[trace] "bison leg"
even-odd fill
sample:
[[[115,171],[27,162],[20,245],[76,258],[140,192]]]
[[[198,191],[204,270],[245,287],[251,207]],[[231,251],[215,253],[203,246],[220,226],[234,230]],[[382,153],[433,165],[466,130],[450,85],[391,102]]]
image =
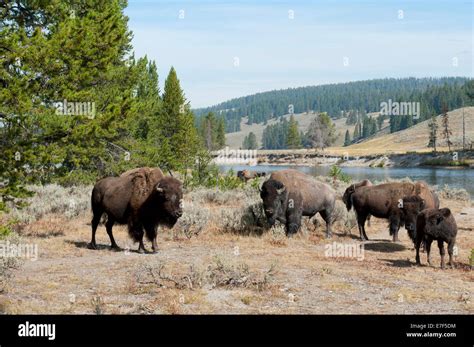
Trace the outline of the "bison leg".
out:
[[[393,242],[399,242],[398,233],[400,226],[400,221],[398,217],[396,216],[390,218],[390,227],[389,225],[390,231],[390,235],[394,236],[393,237]]]
[[[454,268],[453,255],[454,246],[455,242],[454,241],[450,241],[448,244],[449,264],[451,268]]]
[[[427,239],[425,242],[426,251],[427,255],[427,260],[430,267],[431,265],[431,253],[430,255],[431,248],[431,244],[433,240],[431,239]]]
[[[421,238],[417,238],[415,243],[416,255],[416,263],[417,265],[421,265],[420,258],[420,254],[419,256],[420,250],[420,249],[421,244],[424,244],[423,240]]]
[[[440,250],[441,264],[441,268],[444,269],[445,267],[445,252],[443,240],[437,240],[438,244],[439,252]]]
[[[100,220],[102,213],[94,213],[94,214],[93,218],[91,222],[92,228],[92,236],[91,241],[89,244],[89,248],[93,249],[97,249],[96,240],[95,236],[98,225],[100,222]]]
[[[361,241],[365,240],[369,240],[366,234],[365,229],[365,222],[367,218],[367,214],[362,212],[355,215],[357,215],[357,219],[360,236]]]
[[[331,229],[332,221],[332,217],[330,213],[329,214],[327,210],[324,210],[319,212],[321,216],[326,223],[326,238],[331,238],[332,234]]]
[[[143,254],[147,252],[147,251],[145,248],[143,241],[144,232],[142,226],[140,226],[136,228],[135,233],[136,240],[139,242],[138,253]]]
[[[367,217],[367,224],[369,228],[371,225],[371,216],[370,213]]]
[[[113,236],[112,229],[115,222],[116,221],[112,218],[108,218],[106,223],[106,227],[107,233],[110,239],[111,243],[111,248],[114,250],[121,250],[119,246],[117,245]]]
[[[157,241],[156,243],[157,231],[157,227],[156,227],[152,225],[144,225],[147,238],[152,241],[152,247],[153,253],[156,253],[158,250]]]
[[[153,253],[157,253],[158,252],[158,248],[156,240],[156,236],[152,241],[152,247]]]
[[[286,219],[286,235],[291,237],[294,233],[295,235],[300,228],[301,224],[301,222],[302,214],[297,212],[291,212],[293,213],[289,213]]]

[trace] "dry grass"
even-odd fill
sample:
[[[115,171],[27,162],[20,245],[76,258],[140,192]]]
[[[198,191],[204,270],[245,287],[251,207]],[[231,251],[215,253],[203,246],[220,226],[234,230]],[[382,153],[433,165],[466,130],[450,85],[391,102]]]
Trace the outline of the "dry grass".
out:
[[[257,191],[242,191],[220,198],[216,192],[202,191],[185,194],[185,213],[189,217],[172,230],[160,229],[158,240],[160,253],[142,255],[135,252],[137,245],[130,240],[124,227],[114,227],[114,235],[121,248],[130,248],[130,252],[114,252],[110,250],[108,237],[103,226],[99,227],[97,238],[100,250],[91,250],[86,247],[90,237],[90,217],[87,212],[70,219],[60,214],[46,214],[25,227],[22,238],[26,242],[38,244],[40,258],[36,261],[24,260],[19,268],[9,267],[5,289],[0,295],[0,311],[8,313],[141,314],[278,313],[350,314],[363,313],[473,313],[474,272],[469,271],[468,259],[474,246],[473,203],[457,198],[459,194],[441,195],[441,205],[450,207],[455,215],[459,228],[457,240],[458,252],[455,269],[439,270],[439,253],[436,246],[432,247],[433,267],[426,266],[426,254],[422,254],[422,267],[415,266],[413,245],[403,229],[400,233],[401,243],[391,244],[386,221],[374,218],[367,232],[371,241],[364,243],[364,257],[362,261],[350,257],[334,258],[325,256],[325,247],[333,242],[344,244],[361,244],[354,234],[350,235],[353,216],[338,202],[338,220],[335,225],[333,240],[324,239],[324,223],[305,220],[302,232],[288,239],[281,224],[269,230],[261,227],[261,233],[248,232],[246,218],[255,217],[247,207],[258,203]],[[62,233],[48,234],[50,222],[62,226]],[[235,225],[231,231],[224,227],[231,222]],[[231,221],[222,218],[225,213]],[[206,221],[196,221],[198,216]]]

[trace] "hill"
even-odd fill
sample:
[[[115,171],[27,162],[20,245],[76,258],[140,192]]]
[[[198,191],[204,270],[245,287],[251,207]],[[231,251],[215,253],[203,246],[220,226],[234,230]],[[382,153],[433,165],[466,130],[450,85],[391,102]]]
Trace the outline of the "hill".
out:
[[[261,147],[261,143],[263,131],[267,125],[272,125],[278,123],[279,119],[275,118],[268,121],[266,126],[264,123],[256,123],[249,125],[247,116],[241,119],[240,127],[240,131],[226,134],[226,144],[231,148],[239,148],[242,146],[242,142],[245,136],[252,132],[256,135],[258,144]],[[336,127],[336,132],[338,136],[336,140],[335,146],[342,146],[344,142],[344,137],[346,130],[349,130],[351,137],[354,130],[354,125],[346,125],[346,118],[341,118],[334,120]],[[310,123],[317,114],[313,112],[304,112],[306,113],[294,114],[295,118],[298,122],[298,127],[299,131],[306,131]],[[386,120],[382,132],[386,132],[388,124],[388,120]],[[377,116],[379,113],[370,113],[369,116]],[[290,116],[289,114],[282,117],[289,120]]]
[[[342,111],[357,110],[361,112],[380,112],[380,102],[391,100],[421,102],[421,120],[441,112],[442,103],[446,103],[448,109],[454,109],[469,104],[462,85],[470,79],[463,77],[445,77],[443,78],[391,78],[312,86],[270,91],[233,99],[210,107],[193,110],[198,117],[209,112],[213,112],[217,115],[226,118],[226,132],[233,132],[240,131],[243,117],[247,125],[261,123],[291,113],[290,108],[293,108],[293,113],[299,114],[310,111],[321,112],[326,112],[333,118],[339,118]]]
[[[345,147],[342,146],[344,141],[344,135],[347,128],[352,133],[354,126],[345,124],[346,118],[335,119],[336,131],[339,135],[334,146],[327,149],[327,152],[333,154],[365,155],[391,153],[402,153],[412,151],[431,151],[432,149],[427,147],[428,141],[428,120],[421,122],[410,128],[393,133],[389,133],[388,120],[385,120],[383,128],[371,137],[361,142]],[[462,147],[462,117],[464,110],[466,139],[466,145],[469,149],[473,141],[474,143],[474,107],[465,107],[448,112],[452,135],[451,139],[454,144],[454,148],[458,148]],[[245,125],[245,118],[242,122],[242,130],[239,132],[226,134],[226,142],[229,147],[234,148],[238,148],[242,145],[242,140],[251,130],[255,133],[260,143],[264,126],[261,124]],[[299,123],[299,130],[304,131],[307,127],[315,114],[311,113],[294,115]],[[447,150],[446,140],[442,138],[441,131],[441,116],[438,116],[439,134],[438,142],[440,150]],[[271,120],[267,124],[274,124],[278,120]],[[377,116],[377,114],[368,114],[372,116]],[[288,114],[285,118],[289,118]],[[307,150],[299,150],[303,152]]]
[[[398,153],[413,151],[430,151],[433,149],[426,147],[429,141],[428,128],[429,119],[417,124],[410,128],[390,134],[379,133],[372,137],[362,142],[346,147],[334,147],[327,150],[332,153],[342,153],[346,152],[350,155]],[[465,107],[448,112],[450,128],[452,132],[451,141],[454,143],[452,148],[462,148],[463,119],[463,111],[465,120],[466,146],[469,148],[474,147],[474,107]],[[438,150],[447,150],[446,140],[441,136],[441,116],[437,117],[439,127],[438,146]]]

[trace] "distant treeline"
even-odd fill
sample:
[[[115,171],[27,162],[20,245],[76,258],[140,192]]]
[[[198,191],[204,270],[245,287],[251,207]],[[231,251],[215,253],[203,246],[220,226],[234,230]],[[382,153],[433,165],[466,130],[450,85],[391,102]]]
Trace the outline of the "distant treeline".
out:
[[[226,121],[226,132],[233,132],[240,131],[241,117],[248,117],[248,124],[265,122],[270,119],[294,112],[299,113],[310,111],[321,112],[327,112],[331,118],[340,118],[343,111],[356,110],[362,113],[380,111],[381,102],[395,101],[404,102],[421,102],[421,114],[418,121],[428,119],[434,114],[440,114],[444,102],[449,110],[469,104],[464,89],[464,83],[470,79],[463,77],[444,77],[442,78],[403,78],[399,79],[391,78],[315,86],[285,89],[266,92],[233,99],[214,106],[194,110],[197,116],[213,111],[218,116],[224,116]],[[392,131],[398,131],[411,121],[397,117],[401,125],[393,124]]]

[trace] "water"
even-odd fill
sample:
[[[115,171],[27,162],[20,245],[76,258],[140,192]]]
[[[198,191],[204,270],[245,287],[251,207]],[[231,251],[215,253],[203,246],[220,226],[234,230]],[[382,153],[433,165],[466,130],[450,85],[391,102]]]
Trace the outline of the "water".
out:
[[[355,181],[359,181],[363,179],[368,179],[375,183],[377,181],[383,181],[389,179],[402,179],[408,177],[413,180],[422,180],[433,186],[437,186],[441,190],[445,184],[452,188],[463,188],[468,191],[472,199],[474,199],[474,170],[470,169],[448,168],[431,168],[427,167],[413,168],[389,168],[351,167],[341,167],[342,171],[349,176]],[[246,169],[251,171],[268,172],[292,168],[314,176],[326,176],[331,168],[327,166],[272,165],[243,166],[235,165],[220,165],[220,171],[225,172],[231,169],[235,172]]]

